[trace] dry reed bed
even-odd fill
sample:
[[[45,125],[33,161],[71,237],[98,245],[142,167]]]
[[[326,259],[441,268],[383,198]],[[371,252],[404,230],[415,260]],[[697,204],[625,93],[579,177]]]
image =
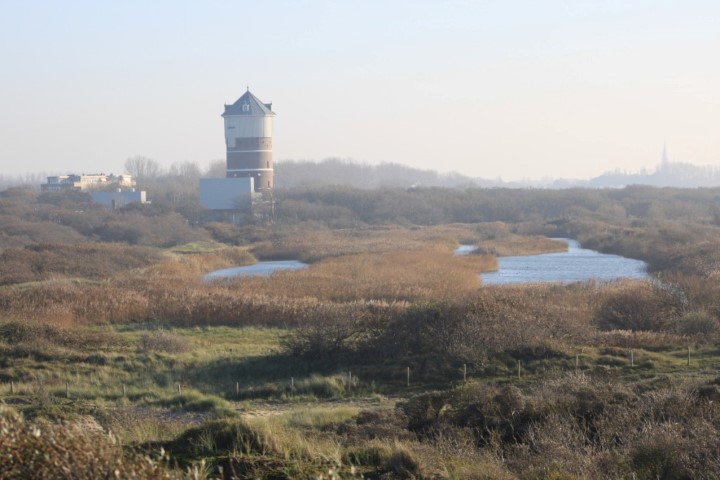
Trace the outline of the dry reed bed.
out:
[[[49,243],[16,248],[5,249],[0,255],[0,285],[4,285],[66,277],[99,280],[115,275],[119,272],[145,267],[156,263],[162,260],[160,253],[154,248],[102,243],[54,244]]]
[[[623,307],[619,324],[614,317],[602,328],[646,330],[638,323],[649,311],[671,316],[649,328],[668,337],[661,342],[683,342],[672,327],[677,312],[655,308],[668,302],[665,294],[644,282],[620,282],[611,284],[531,285],[481,288],[477,273],[497,268],[496,258],[486,255],[453,256],[452,252],[457,243],[478,241],[481,246],[504,239],[512,253],[557,248],[559,243],[536,237],[520,238],[500,225],[452,226],[411,229],[401,228],[358,229],[295,235],[284,231],[279,244],[303,249],[318,243],[325,258],[317,259],[309,269],[291,272],[279,272],[269,277],[245,278],[227,282],[203,283],[200,275],[211,269],[253,262],[254,258],[245,248],[231,247],[195,253],[171,253],[158,263],[140,270],[122,272],[108,280],[90,283],[59,279],[0,288],[0,317],[8,319],[26,319],[63,325],[121,323],[154,321],[181,326],[206,325],[233,325],[303,326],[370,318],[385,319],[399,315],[410,306],[432,301],[456,305],[455,311],[463,324],[456,329],[466,341],[457,344],[464,349],[472,348],[468,338],[495,349],[547,346],[562,349],[569,345],[625,342],[618,336],[597,337],[598,312],[611,301]],[[691,276],[677,277],[677,288],[689,302],[683,309],[693,311],[716,304],[716,288]],[[378,251],[347,254],[342,253],[369,248]]]
[[[286,230],[278,232],[275,238],[258,242],[252,246],[252,251],[257,257],[265,259],[294,259],[306,262],[315,262],[323,258],[364,253],[377,253],[401,250],[418,250],[441,246],[451,252],[462,239],[475,238],[476,234],[470,227],[461,225],[446,225],[442,226],[408,228],[396,227],[384,227],[330,230],[308,230],[304,228]]]
[[[169,253],[167,261],[157,263],[143,273],[151,275],[186,278],[191,277],[199,277],[208,272],[218,269],[255,264],[258,260],[244,247],[228,247],[224,246],[214,251],[191,253]]]
[[[302,298],[309,297],[335,302],[344,302],[370,300],[397,301],[417,301],[436,298],[454,297],[459,294],[477,290],[480,285],[479,272],[497,269],[497,261],[494,257],[474,255],[463,257],[454,256],[446,250],[438,248],[434,250],[399,251],[378,253],[365,253],[325,259],[313,264],[311,268],[294,272],[280,272],[268,278],[243,279],[237,282],[238,292],[260,292],[285,298]]]
[[[677,333],[676,324],[683,312],[654,307],[668,301],[668,293],[647,282],[585,283],[566,285],[546,284],[480,288],[475,271],[488,259],[480,256],[460,257],[422,252],[399,252],[391,254],[365,254],[322,260],[305,271],[281,273],[269,277],[208,284],[194,278],[175,277],[162,268],[162,274],[140,278],[126,276],[122,280],[91,284],[64,281],[0,288],[0,310],[3,318],[31,320],[61,325],[121,323],[155,321],[178,326],[241,326],[258,325],[287,327],[338,326],[338,331],[358,325],[370,325],[374,328],[401,317],[414,304],[420,309],[405,319],[407,331],[420,331],[428,320],[422,310],[427,302],[434,302],[445,310],[443,327],[453,330],[442,334],[453,341],[447,345],[455,354],[469,358],[487,351],[520,350],[526,348],[564,350],[577,345],[639,345],[646,340],[654,345],[687,345],[687,338]],[[652,330],[643,337],[599,333],[598,328]],[[657,314],[647,328],[634,328],[638,321],[644,321],[650,309]],[[714,335],[705,335],[705,341],[713,341]]]
[[[248,324],[293,325],[323,309],[357,309],[357,305],[385,303],[390,304],[453,296],[479,289],[478,272],[495,268],[496,260],[488,256],[454,257],[450,247],[438,246],[429,250],[398,251],[374,254],[368,253],[328,258],[303,271],[278,273],[266,278],[246,278],[232,282],[204,283],[199,279],[201,271],[234,263],[248,263],[252,259],[246,250],[237,248],[196,255],[175,255],[159,264],[133,273],[125,273],[113,279],[92,284],[59,280],[0,288],[0,312],[7,318],[23,318],[52,321],[88,323],[119,323],[154,320],[183,324]]]
[[[533,255],[545,253],[563,252],[567,251],[567,244],[562,241],[554,240],[544,237],[526,237],[515,235],[501,240],[485,240],[481,242],[479,246],[481,250],[490,254],[500,256],[516,256]]]

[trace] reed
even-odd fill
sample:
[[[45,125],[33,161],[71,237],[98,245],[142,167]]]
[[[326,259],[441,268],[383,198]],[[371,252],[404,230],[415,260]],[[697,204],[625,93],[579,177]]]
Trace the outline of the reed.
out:
[[[443,247],[448,251],[454,249],[462,239],[472,238],[476,235],[470,227],[461,225],[448,225],[428,227],[402,228],[395,226],[330,230],[326,229],[314,229],[306,230],[304,225],[281,230],[273,239],[256,242],[252,248],[252,252],[261,259],[294,259],[312,263],[325,258],[367,253],[376,253],[425,249],[429,247]]]

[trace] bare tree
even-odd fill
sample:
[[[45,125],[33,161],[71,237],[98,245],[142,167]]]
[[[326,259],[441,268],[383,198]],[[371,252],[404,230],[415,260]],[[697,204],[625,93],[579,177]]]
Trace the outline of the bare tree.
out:
[[[138,155],[128,158],[125,162],[125,171],[137,179],[140,180],[157,177],[160,173],[161,168],[158,162],[147,157]]]
[[[226,177],[226,161],[221,159],[219,160],[215,160],[211,161],[205,173],[206,177]]]
[[[201,176],[201,172],[199,167],[196,162],[186,161],[188,162],[176,162],[172,164],[170,168],[168,173],[172,176],[177,176],[182,177],[186,179],[195,181]]]

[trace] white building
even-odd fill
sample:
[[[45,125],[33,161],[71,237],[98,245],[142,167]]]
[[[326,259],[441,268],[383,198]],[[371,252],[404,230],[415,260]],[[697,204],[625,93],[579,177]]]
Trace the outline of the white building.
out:
[[[134,187],[135,183],[131,176],[126,174],[120,175],[106,175],[101,173],[99,174],[72,174],[47,177],[47,183],[41,185],[41,192],[48,192],[72,190],[86,190],[108,186],[127,187]]]
[[[117,189],[116,191],[94,191],[91,195],[92,203],[101,205],[105,208],[114,210],[125,206],[132,203],[147,203],[145,191],[137,191],[133,188],[128,190]]]
[[[255,194],[253,177],[239,177],[235,178],[200,178],[200,202],[202,207],[209,210],[247,210],[251,205]]]

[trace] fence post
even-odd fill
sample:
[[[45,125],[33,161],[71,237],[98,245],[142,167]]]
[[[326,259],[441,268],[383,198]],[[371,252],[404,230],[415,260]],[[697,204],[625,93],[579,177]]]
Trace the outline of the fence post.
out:
[[[688,346],[687,365],[690,366],[691,354],[691,347],[688,344]]]
[[[181,384],[179,382],[177,385],[177,390],[179,395],[183,395],[182,394]]]
[[[463,382],[466,383],[467,381],[467,364],[463,364]]]
[[[123,382],[122,387],[122,396],[125,397],[126,397],[126,386]]]
[[[65,383],[65,394],[66,398],[69,398],[69,385],[67,381]]]
[[[410,368],[408,365],[407,370],[407,385],[409,388],[410,384]]]
[[[15,390],[14,381],[11,380],[11,394],[13,395],[15,394]]]
[[[578,374],[579,366],[579,356],[580,355],[576,354],[575,363],[575,371],[576,375]]]
[[[634,352],[631,348],[630,353],[631,363],[631,367],[634,367]]]
[[[291,377],[291,392],[294,392],[295,389],[294,384],[294,377]]]
[[[236,398],[240,399],[240,395],[239,382],[236,382]]]
[[[351,390],[352,388],[352,373],[350,370],[348,373],[348,390]]]

